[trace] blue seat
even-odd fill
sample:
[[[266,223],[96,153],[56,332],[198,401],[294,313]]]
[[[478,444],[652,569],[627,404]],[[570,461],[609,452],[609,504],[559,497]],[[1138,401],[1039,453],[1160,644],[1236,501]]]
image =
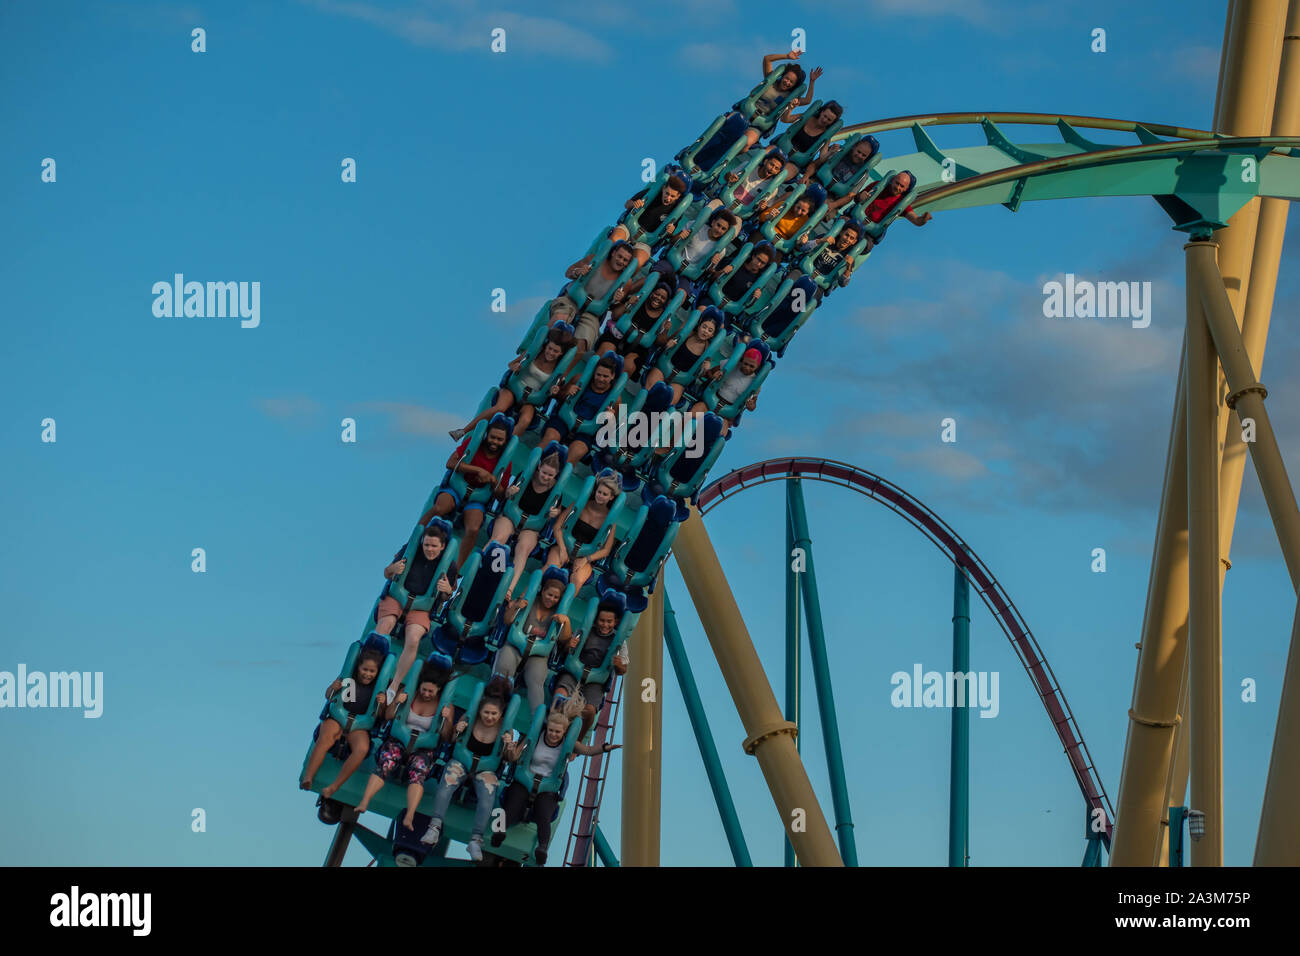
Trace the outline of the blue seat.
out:
[[[501,730],[490,752],[482,756],[471,753],[467,746],[486,684],[479,680],[474,688],[464,712],[470,726],[455,740],[452,749],[452,757],[468,770],[465,779],[457,790],[472,798],[474,794],[473,781],[476,774],[497,771],[501,764],[503,744],[506,732],[514,726],[522,701],[519,695],[512,695],[507,705],[501,724]]]
[[[640,430],[634,423],[625,434],[619,434],[620,443],[605,450],[606,454],[604,460],[607,465],[622,474],[641,469],[653,452],[653,435],[646,434],[644,442],[640,440]],[[638,419],[645,421],[653,420],[653,416],[667,412],[672,407],[672,387],[662,380],[649,388],[642,388],[628,407],[628,420],[634,422]]]
[[[723,376],[710,384],[700,398],[711,411],[724,419],[733,419],[744,409],[745,403],[750,397],[758,392],[774,365],[768,346],[759,339],[735,348],[723,367]],[[754,379],[734,401],[726,402],[719,397],[718,393],[726,375],[738,367],[745,351],[752,347],[760,353],[760,365]]]
[[[779,211],[762,225],[758,232],[783,254],[790,252],[800,238],[812,232],[828,213],[826,192],[819,184],[800,184],[784,196]],[[788,214],[801,199],[806,199],[812,204],[812,209],[807,219],[790,238],[782,238],[775,230],[780,220]]]
[[[667,497],[660,496],[640,508],[624,542],[611,557],[610,569],[620,580],[623,587],[645,587],[655,580],[674,542],[679,526],[676,520],[677,505]]]
[[[773,244],[767,240],[756,244],[747,242],[725,265],[732,266],[732,271],[718,278],[708,288],[706,294],[710,301],[726,315],[730,317],[752,308],[757,308],[762,301],[753,299],[753,294],[757,289],[760,293],[780,268],[780,257],[776,254]],[[724,287],[745,264],[753,256],[765,251],[769,258],[768,264],[741,299],[731,300],[726,298]]]
[[[759,99],[765,94],[778,82],[790,67],[786,66],[776,66],[761,83],[753,88],[746,98],[735,104],[734,109],[747,120],[750,125],[756,128],[765,135],[773,130],[783,114],[791,105],[807,88],[807,80],[802,80],[790,91],[782,96],[772,108],[764,115],[757,115],[756,110]]]
[[[734,213],[742,219],[749,219],[755,212],[759,202],[775,197],[788,178],[789,172],[787,168],[788,157],[775,146],[755,148],[739,155],[720,173],[719,182],[724,184],[719,197],[723,203],[723,207]],[[768,182],[761,192],[748,202],[741,203],[737,197],[737,189],[769,158],[776,158],[781,164],[781,169]],[[735,173],[739,178],[733,183],[726,183],[727,175]]]
[[[523,469],[517,478],[511,479],[521,486],[521,491],[508,499],[502,507],[502,514],[512,522],[516,533],[521,530],[540,531],[548,521],[547,513],[557,501],[573,470],[571,465],[564,463],[568,453],[567,446],[553,441],[544,446],[539,446],[531,452]],[[524,517],[518,503],[520,497],[526,493],[542,459],[552,454],[558,455],[562,464],[556,482],[536,514]]]
[[[917,177],[909,170],[890,170],[873,186],[870,192],[848,210],[849,215],[860,220],[872,240],[879,241],[884,235],[888,228],[906,209],[915,197],[919,184]],[[866,218],[865,211],[868,204],[881,195],[887,184],[899,173],[905,173],[911,178],[911,185],[901,196],[879,223],[872,222]]]
[[[717,357],[724,336],[723,331],[727,325],[726,315],[716,307],[712,306],[695,313],[677,336],[679,342],[671,348],[665,348],[655,364],[669,384],[680,385],[688,389],[699,375],[706,359],[712,364]],[[684,344],[695,328],[706,317],[712,318],[717,324],[718,330],[705,349],[687,369],[678,371],[672,364],[672,354]]]
[[[556,615],[568,615],[570,605],[575,595],[566,570],[551,566],[533,571],[523,597],[530,603],[519,612],[507,630],[504,641],[516,649],[524,660],[531,656],[541,656],[550,658],[561,624],[553,617],[545,635],[537,637],[526,634],[524,628],[534,601],[543,584],[551,580],[559,580],[565,584],[565,589],[555,611]]]
[[[544,406],[550,399],[549,389],[560,379],[563,372],[578,354],[576,344],[563,352],[552,372],[534,389],[523,382],[523,374],[530,364],[541,355],[548,342],[548,334],[553,327],[574,334],[574,327],[568,322],[558,322],[552,327],[544,326],[536,332],[523,353],[519,371],[506,373],[499,387],[506,388],[511,392],[517,405],[530,404],[536,407]],[[480,413],[495,403],[497,395],[494,388],[475,414]]]
[[[797,278],[784,280],[773,294],[764,308],[751,317],[746,328],[752,342],[762,341],[773,353],[781,356],[794,335],[812,316],[818,305],[816,298],[817,285],[808,275],[801,275]]]
[[[435,517],[425,526],[416,525],[401,558],[407,564],[402,573],[388,583],[385,591],[403,607],[403,616],[410,611],[431,611],[438,600],[437,581],[451,568],[459,549],[459,538],[453,534],[451,524],[444,519]],[[426,528],[440,527],[447,536],[447,543],[441,555],[428,588],[422,594],[412,594],[406,588],[407,577],[421,548]]]
[[[557,530],[557,535],[563,535],[565,547],[570,557],[587,557],[600,549],[611,528],[615,527],[619,503],[618,498],[611,502],[610,510],[591,543],[581,544],[573,537],[572,526],[576,523],[594,492],[597,479],[603,474],[615,474],[611,471],[589,476],[584,482],[574,503],[573,508],[564,525]]]
[[[624,350],[631,347],[640,348],[652,347],[655,339],[666,322],[671,320],[676,309],[680,306],[686,295],[686,288],[676,289],[669,283],[670,296],[664,307],[659,319],[654,322],[650,329],[644,331],[632,325],[633,316],[649,301],[651,295],[663,282],[660,272],[650,273],[645,285],[637,292],[635,305],[629,306],[624,312],[610,327],[611,333],[619,340]]]
[[[667,180],[674,173],[669,169],[663,169],[649,188],[642,207],[625,211],[618,221],[628,229],[630,243],[642,242],[653,245],[668,234],[668,226],[675,226],[689,211],[691,204],[689,186],[669,213],[655,230],[643,230],[638,221],[646,207],[658,199]],[[690,177],[678,173],[680,177],[690,183]]]
[[[584,276],[570,281],[565,290],[565,294],[577,307],[578,314],[589,313],[601,316],[609,309],[611,300],[615,292],[623,285],[632,279],[640,267],[635,255],[604,294],[598,297],[590,295],[587,291],[587,285],[598,273],[602,266],[615,249],[621,245],[627,245],[630,250],[631,243],[610,242],[606,239],[598,239],[596,257],[591,264],[591,268]]]
[[[428,730],[420,731],[410,726],[406,721],[412,702],[416,699],[422,666],[411,667],[403,685],[408,698],[398,709],[388,730],[388,737],[401,743],[407,755],[422,749],[439,750],[443,744],[440,737],[441,723],[439,715],[435,716]],[[449,701],[454,690],[452,686],[459,678],[453,678],[444,689],[443,697]],[[450,667],[452,662],[437,652],[429,657],[430,662],[436,659]]]
[[[881,157],[879,143],[875,137],[867,134],[858,134],[843,142],[841,150],[827,159],[818,170],[815,178],[827,191],[832,198],[839,198],[862,189],[870,175],[871,170],[879,161]],[[833,170],[841,162],[848,158],[856,146],[864,142],[871,147],[871,153],[847,182],[835,181],[832,177]]]
[[[550,420],[562,423],[565,429],[571,432],[569,439],[583,438],[589,446],[600,425],[600,417],[620,397],[627,380],[627,375],[622,369],[622,363],[606,356],[593,353],[586,358],[577,381],[578,389],[575,394],[558,405]],[[613,383],[602,401],[590,417],[582,419],[577,418],[577,404],[590,382],[596,369],[602,362],[608,366],[613,362],[613,368],[617,369]]]
[[[540,793],[563,792],[568,762],[568,758],[577,744],[582,722],[578,719],[572,720],[560,747],[560,753],[553,766],[547,773],[539,775],[532,767],[532,759],[545,731],[546,719],[549,712],[546,705],[542,705],[533,712],[531,724],[527,735],[528,745],[519,761],[514,780],[525,787],[533,798]],[[527,817],[522,822],[529,822]]]
[[[663,489],[663,493],[674,498],[687,498],[697,492],[725,445],[725,439],[722,435],[723,419],[712,412],[704,414],[702,422],[694,426],[703,429],[703,454],[696,457],[687,457],[685,447],[675,450],[659,467],[658,480]]]
[[[475,665],[484,662],[494,649],[486,639],[495,628],[498,608],[512,577],[513,568],[510,549],[499,542],[489,542],[483,549],[471,556],[465,566],[459,589],[447,609],[447,621],[434,631],[433,644],[437,649],[460,664]]]
[[[744,116],[730,111],[717,117],[697,140],[675,157],[693,181],[693,189],[696,193],[707,192],[709,186],[713,184],[721,171],[747,144],[746,131],[750,125]]]
[[[732,213],[729,227],[719,238],[714,248],[708,255],[684,265],[683,258],[689,239],[677,239],[667,251],[665,257],[680,279],[697,280],[707,267],[713,255],[720,251],[725,251],[738,234],[742,224],[741,220]],[[688,227],[692,237],[699,230],[708,228],[708,222],[715,215],[726,212],[726,210],[704,206]]]
[[[793,135],[802,129],[805,124],[817,115],[823,106],[823,100],[814,100],[801,115],[799,120],[792,124],[776,139],[775,144],[789,155],[790,162],[801,169],[805,167],[816,157],[823,145],[829,142],[843,125],[842,116],[835,120],[805,151],[797,151],[792,148]]]
[[[818,289],[824,291],[836,286],[847,265],[846,258],[842,258],[827,274],[821,274],[812,265],[825,247],[819,246],[804,255],[798,262],[798,268],[814,282]],[[837,220],[828,234],[830,240],[826,247],[833,246],[842,230],[851,224],[859,231],[859,240],[844,253],[855,260],[855,270],[869,255],[868,247],[872,243],[866,228],[860,221],[843,218]]]
[[[445,488],[450,488],[455,492],[459,501],[459,511],[469,502],[487,503],[492,497],[492,483],[470,491],[463,475],[453,469],[445,474],[441,483],[433,489],[424,506],[424,513],[432,508],[440,492]],[[515,419],[498,412],[490,420],[480,422],[471,434],[465,454],[461,460],[470,462],[476,454],[488,429],[499,424],[505,426],[509,432],[513,430]],[[508,439],[493,473],[494,479],[499,479],[510,464],[518,444],[518,439],[512,435]]]
[[[620,647],[625,643],[640,615],[627,609],[627,595],[612,589],[606,591],[598,601],[591,601],[581,629],[581,638],[577,648],[567,654],[561,669],[574,677],[578,683],[576,693],[580,693],[583,685],[589,683],[606,684],[612,674],[613,662]],[[582,664],[581,657],[593,628],[596,616],[600,609],[613,609],[620,619],[612,639],[599,665]]]
[[[333,695],[328,704],[329,715],[342,726],[344,739],[351,731],[372,729],[378,719],[377,696],[390,684],[398,662],[398,656],[391,653],[388,638],[373,631],[366,639],[353,642],[350,646],[338,677],[339,681],[351,681],[358,657],[365,650],[375,650],[385,655],[384,661],[376,678],[368,709],[362,714],[355,715],[347,711],[343,697],[345,692],[342,688]]]

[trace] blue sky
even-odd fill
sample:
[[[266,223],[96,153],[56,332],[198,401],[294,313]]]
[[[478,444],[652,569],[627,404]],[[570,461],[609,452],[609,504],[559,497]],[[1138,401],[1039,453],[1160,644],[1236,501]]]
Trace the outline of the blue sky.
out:
[[[805,64],[826,69],[817,91],[841,100],[851,121],[937,111],[1008,110],[1090,114],[1198,127],[1210,125],[1224,5],[1072,3],[1033,8],[994,0],[738,3],[380,3],[322,1],[290,4],[10,3],[0,7],[4,315],[0,599],[5,610],[0,669],[103,671],[105,712],[1,711],[0,760],[14,772],[0,795],[0,863],[316,865],[330,837],[294,784],[321,697],[451,448],[446,429],[462,422],[497,377],[538,304],[640,184],[641,159],[667,160],[758,81],[760,55],[787,48],[792,28],[807,31]],[[720,462],[717,473],[763,458],[804,453],[849,461],[895,480],[939,512],[992,567],[1035,631],[1063,686],[1112,798],[1116,797],[1183,319],[1181,238],[1150,199],[1110,199],[948,212],[921,230],[905,223],[799,335]],[[942,556],[907,525],[861,498],[817,485],[806,488],[861,861],[885,865],[945,863],[949,712],[890,707],[891,673],[949,666],[952,574]],[[1083,854],[1083,803],[1051,727],[992,616],[975,606],[972,667],[1002,673],[999,719],[972,721],[971,863],[1077,865]],[[1253,471],[1247,469],[1224,609],[1225,862],[1247,864],[1252,852],[1294,602]],[[782,687],[782,487],[770,484],[710,515],[708,527],[775,687]],[[676,570],[668,581],[756,863],[780,863],[781,827]],[[686,865],[730,860],[673,678],[665,685],[663,862]],[[1043,318],[1041,284],[1060,273],[1154,284],[1153,324]],[[262,323],[154,317],[150,286],[179,272],[192,279],[260,281]],[[1292,222],[1263,379],[1280,399],[1300,351],[1291,316],[1300,298]],[[1293,475],[1300,472],[1300,404],[1269,403]],[[830,805],[809,682],[803,747],[818,794]],[[604,827],[618,834],[618,773],[608,789]],[[973,144],[977,130],[939,130],[940,146]],[[939,443],[940,419],[958,419],[958,444]],[[883,139],[887,156],[913,150],[906,133]],[[488,53],[489,32],[507,29],[507,53]],[[1092,548],[1107,548],[1108,573],[1090,573]],[[1258,703],[1238,699],[1244,677],[1259,681]],[[190,52],[191,28],[207,30],[207,53]],[[206,548],[208,572],[190,572],[192,548]],[[357,183],[339,181],[343,157],[357,160]],[[340,442],[342,418],[357,420],[358,442]],[[40,442],[42,419],[56,419],[58,443]],[[488,310],[496,287],[507,289],[508,313]],[[41,183],[42,158],[57,160],[57,182]],[[1107,53],[1089,52],[1096,26],[1107,30]],[[190,832],[193,808],[207,811],[207,833]],[[1022,143],[1048,134],[1011,128]]]

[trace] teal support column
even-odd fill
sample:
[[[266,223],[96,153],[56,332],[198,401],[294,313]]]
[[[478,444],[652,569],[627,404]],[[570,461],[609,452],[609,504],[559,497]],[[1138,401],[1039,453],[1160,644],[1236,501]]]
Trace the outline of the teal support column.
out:
[[[737,866],[753,866],[740,824],[698,690],[683,643],[666,587],[664,593],[664,639],[687,710],[733,858]]]
[[[786,581],[785,592],[786,635],[785,676],[785,718],[799,728],[800,724],[801,652],[800,647],[800,600],[799,596],[800,572],[795,570],[795,547],[789,502],[787,497],[786,546],[784,561]],[[784,866],[791,867],[797,866],[797,859],[788,837],[783,835],[784,851]],[[795,741],[796,751],[801,753],[801,740],[796,731]]]
[[[619,867],[619,861],[603,832],[597,824],[594,828],[594,841],[595,852],[604,866],[611,867]]]
[[[949,867],[964,867],[968,865],[969,855],[969,755],[970,707],[973,701],[964,699],[952,708],[950,782]],[[969,582],[961,567],[954,565],[953,655],[952,665],[957,687],[973,687],[962,679],[970,670],[969,628],[970,624],[969,598]]]
[[[810,654],[828,770],[831,784],[836,833],[844,866],[857,866],[856,848],[836,714],[810,538],[800,479],[787,481],[787,503],[793,536],[793,548],[802,548],[804,568],[800,578]]]
[[[1088,848],[1083,853],[1083,866],[1102,866],[1101,857],[1102,846],[1101,839],[1104,834],[1092,830],[1092,807],[1084,803],[1083,810],[1083,835],[1088,839]]]
[[[1168,807],[1168,867],[1184,867],[1184,835],[1186,828],[1184,824],[1188,810],[1186,806]]]

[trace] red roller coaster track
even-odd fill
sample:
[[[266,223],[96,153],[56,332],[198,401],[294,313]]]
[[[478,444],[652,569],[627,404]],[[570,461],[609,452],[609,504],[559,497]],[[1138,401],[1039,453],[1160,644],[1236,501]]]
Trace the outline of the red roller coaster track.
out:
[[[828,459],[795,457],[766,460],[732,471],[707,485],[699,494],[698,507],[701,515],[744,489],[771,481],[805,479],[821,481],[845,487],[873,499],[905,518],[939,548],[956,566],[961,568],[1003,630],[1031,680],[1062,743],[1074,775],[1089,807],[1104,811],[1106,846],[1110,845],[1113,811],[1080,729],[1057,680],[1038,643],[1014,603],[987,566],[948,524],[923,503],[890,481],[854,465]]]

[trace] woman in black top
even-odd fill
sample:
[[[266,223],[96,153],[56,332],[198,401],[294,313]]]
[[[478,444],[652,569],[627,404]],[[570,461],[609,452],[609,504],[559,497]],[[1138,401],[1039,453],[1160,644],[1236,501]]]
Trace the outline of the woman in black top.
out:
[[[792,155],[808,151],[816,142],[842,115],[842,106],[833,100],[823,104],[813,116],[806,113],[789,116],[791,121],[799,124],[790,137],[788,153]],[[793,180],[803,172],[801,167],[792,162],[787,167],[789,173],[788,178]],[[810,157],[805,165],[810,165],[815,161],[816,157]]]
[[[532,476],[525,487],[516,481],[506,491],[507,500],[518,495],[518,506],[524,519],[536,516],[552,491],[563,467],[562,446],[556,441],[545,447]],[[514,575],[504,598],[509,601],[525,569],[526,562],[539,541],[539,530],[523,528],[519,532],[514,554]],[[503,512],[494,522],[491,541],[507,544],[516,529],[515,522]],[[560,515],[561,508],[557,503],[545,514],[549,521]]]
[[[570,567],[570,582],[577,593],[591,576],[593,564],[603,560],[611,553],[615,545],[615,528],[611,526],[599,548],[586,556],[573,557],[565,539],[565,525],[572,521],[569,533],[576,545],[591,545],[622,493],[622,482],[613,470],[606,468],[598,474],[590,496],[580,512],[570,505],[555,522],[555,543],[548,553],[546,562],[557,567]]]
[[[664,346],[665,350],[671,350],[668,362],[673,378],[678,378],[687,371],[708,351],[721,327],[721,312],[715,308],[705,312],[696,323],[690,335],[680,342],[676,336],[668,339]],[[667,378],[664,371],[658,366],[647,371],[644,387],[648,389]],[[673,405],[680,401],[684,390],[684,384],[670,382],[673,392]],[[707,358],[701,365],[700,374],[708,371],[711,363]]]
[[[352,681],[342,703],[348,713],[357,716],[364,715],[369,709],[372,699],[376,699],[376,707],[385,707],[385,694],[381,691],[376,695],[376,681],[383,663],[383,656],[378,650],[366,649],[359,654],[351,675]],[[300,789],[310,790],[316,773],[322,764],[326,755],[343,733],[343,726],[330,715],[322,720],[312,753],[300,782]],[[356,769],[368,754],[370,741],[369,730],[353,730],[348,735],[349,755],[335,780],[321,791],[323,797],[331,797]],[[327,689],[326,698],[331,701],[344,687],[343,680],[336,678]]]

